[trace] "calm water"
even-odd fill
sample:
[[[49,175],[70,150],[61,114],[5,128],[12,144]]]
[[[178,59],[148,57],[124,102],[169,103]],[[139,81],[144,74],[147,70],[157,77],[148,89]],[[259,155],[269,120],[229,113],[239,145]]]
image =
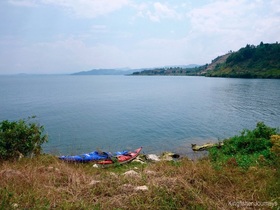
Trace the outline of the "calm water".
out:
[[[191,143],[203,143],[229,137],[238,134],[244,128],[253,129],[258,121],[262,121],[273,127],[280,127],[280,80],[242,79],[209,78],[199,77],[171,77],[163,76],[159,77],[105,76],[76,76],[65,75],[61,76],[0,76],[0,120],[16,120],[36,114],[38,123],[43,124],[49,136],[49,142],[43,146],[46,153],[63,154],[71,154],[88,152],[98,149],[108,150],[112,151],[126,149],[132,149],[143,145],[145,153],[169,150],[181,153],[189,152]]]

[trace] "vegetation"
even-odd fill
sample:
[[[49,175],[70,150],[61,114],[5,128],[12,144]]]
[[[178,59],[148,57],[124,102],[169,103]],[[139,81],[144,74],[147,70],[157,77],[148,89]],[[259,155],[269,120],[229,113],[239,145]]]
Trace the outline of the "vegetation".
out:
[[[223,148],[209,151],[211,156],[194,161],[184,157],[178,161],[165,161],[143,164],[133,163],[112,168],[101,169],[92,167],[92,164],[68,164],[51,155],[41,155],[36,158],[23,158],[18,161],[0,161],[0,209],[220,209],[255,208],[270,209],[279,207],[280,201],[280,169],[279,165],[280,153],[280,135],[276,134],[276,129],[269,127],[259,122],[254,130],[243,130],[241,135],[225,140]],[[238,156],[248,157],[251,161],[242,162],[242,157],[239,161]],[[129,171],[134,170],[131,174],[123,173]],[[257,159],[253,159],[257,153]]]
[[[221,166],[230,163],[243,168],[247,169],[252,166],[265,165],[271,165],[275,164],[277,156],[276,155],[277,150],[276,147],[280,142],[280,140],[271,141],[271,135],[273,138],[277,134],[275,128],[271,128],[267,126],[262,122],[259,122],[254,130],[248,130],[246,129],[242,131],[240,136],[235,136],[224,141],[224,146],[220,148],[211,148],[209,152],[210,158],[215,164]],[[274,146],[275,150],[271,150],[272,146]]]
[[[262,42],[257,46],[247,44],[246,47],[242,48],[236,52],[229,51],[226,55],[218,56],[217,58],[213,59],[211,64],[206,64],[198,67],[190,68],[173,67],[167,68],[159,68],[137,72],[136,72],[131,75],[157,75],[180,76],[198,76],[221,77],[246,78],[280,78],[280,43],[269,44],[265,44]]]
[[[247,44],[246,47],[242,48],[238,51],[231,54],[223,64],[216,65],[215,70],[207,71],[206,76],[217,77],[227,77],[250,78],[280,78],[280,43],[266,44],[262,42],[257,46]]]
[[[31,121],[35,116],[27,120],[23,120],[8,122],[10,121],[5,120],[0,123],[0,160],[4,160],[20,158],[18,157],[22,156],[26,156],[39,155],[42,149],[41,146],[43,143],[47,142],[47,136],[43,134],[45,128],[36,123]]]
[[[144,70],[139,72],[135,72],[131,75],[137,76],[141,75],[154,76],[160,75],[161,76],[194,76],[203,69],[205,68],[204,66],[202,67],[195,67],[191,68],[181,67],[175,67],[161,68],[157,68],[149,70]]]

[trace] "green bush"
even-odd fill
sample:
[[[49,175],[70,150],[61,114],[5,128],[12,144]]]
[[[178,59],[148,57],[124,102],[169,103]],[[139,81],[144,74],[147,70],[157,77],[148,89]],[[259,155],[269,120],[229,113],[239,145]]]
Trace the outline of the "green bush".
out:
[[[44,127],[39,125],[38,123],[31,121],[36,117],[29,117],[27,121],[26,120],[12,121],[5,120],[0,123],[0,160],[4,160],[15,159],[22,155],[30,157],[31,156],[40,154],[42,149],[41,145],[45,142],[47,142],[47,135],[44,134]]]
[[[253,165],[258,164],[272,164],[275,158],[275,154],[271,150],[273,144],[270,139],[271,136],[276,134],[277,129],[266,126],[263,122],[259,122],[254,130],[248,130],[246,129],[241,132],[241,135],[237,136],[224,140],[224,146],[221,148],[213,148],[209,150],[210,157],[213,162],[219,163],[221,165],[227,163],[229,159],[234,158],[238,166],[243,168],[247,168]]]

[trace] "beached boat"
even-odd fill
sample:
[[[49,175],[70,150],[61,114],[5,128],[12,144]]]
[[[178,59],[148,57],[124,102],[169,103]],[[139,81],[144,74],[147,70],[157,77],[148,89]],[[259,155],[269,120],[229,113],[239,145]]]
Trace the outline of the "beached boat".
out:
[[[109,159],[98,161],[97,164],[105,166],[115,164],[124,164],[130,162],[136,158],[140,153],[142,149],[142,147],[139,148],[133,151],[127,152],[122,152],[118,154],[115,156],[113,156]]]
[[[112,155],[111,154],[106,152],[95,151],[93,152],[79,155],[67,156],[60,156],[59,159],[68,162],[77,162],[84,163],[88,162],[97,161],[103,160],[110,159]]]

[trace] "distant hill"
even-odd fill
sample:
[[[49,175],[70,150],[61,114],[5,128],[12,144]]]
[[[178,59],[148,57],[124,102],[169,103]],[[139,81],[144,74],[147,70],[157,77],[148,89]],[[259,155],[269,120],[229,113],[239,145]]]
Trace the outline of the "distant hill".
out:
[[[193,64],[190,64],[186,65],[172,65],[162,67],[164,68],[177,68],[175,67],[182,68],[186,68],[186,69],[199,67],[201,65]]]
[[[194,64],[191,64],[187,65],[169,66],[167,66],[159,68],[152,68],[134,69],[127,69],[129,68],[121,69],[95,69],[87,71],[83,71],[71,74],[74,75],[131,75],[138,74],[135,72],[140,72],[153,71],[157,72],[158,70],[160,71],[163,69],[167,70],[165,71],[176,70],[186,70],[190,71],[191,68],[194,68],[200,66],[195,64]]]
[[[266,44],[262,42],[257,46],[251,45],[247,45],[236,52],[231,51],[224,55],[218,56],[217,58],[213,59],[211,63],[200,66],[191,66],[191,68],[187,68],[187,66],[163,67],[161,68],[147,69],[140,71],[135,72],[131,75],[162,75],[195,76],[223,77],[246,78],[280,78],[280,43]]]
[[[195,64],[190,64],[188,65],[171,66],[167,66],[158,68],[144,69],[140,69],[140,71],[137,71],[132,74],[133,75],[135,76],[140,75],[183,75],[181,76],[188,75],[196,75],[200,70],[199,65]]]
[[[209,71],[214,70],[216,66],[221,64],[225,63],[227,59],[231,54],[231,51],[230,53],[220,56],[219,56],[213,60],[212,60],[211,64],[207,65],[209,64],[204,65],[204,70],[201,71],[201,74],[204,74]]]
[[[74,75],[127,75],[131,74],[137,70],[125,69],[92,69],[94,70],[87,71],[83,71],[71,74]]]
[[[270,44],[265,44],[262,42],[257,46],[251,45],[247,44],[247,45],[236,52],[230,52],[224,55],[216,57],[210,64],[206,64],[201,66],[195,64],[174,66],[167,66],[158,68],[136,69],[96,69],[89,71],[84,71],[72,74],[75,75],[146,75],[167,75],[190,76],[224,77],[243,78],[275,78],[280,79],[280,45],[278,42]]]
[[[223,56],[218,57],[215,61],[215,58],[210,65],[206,65],[204,70],[203,70],[198,74],[213,77],[223,77],[246,78],[280,78],[280,43],[266,44],[262,42],[257,46],[251,45],[247,45],[236,52],[230,53]]]

